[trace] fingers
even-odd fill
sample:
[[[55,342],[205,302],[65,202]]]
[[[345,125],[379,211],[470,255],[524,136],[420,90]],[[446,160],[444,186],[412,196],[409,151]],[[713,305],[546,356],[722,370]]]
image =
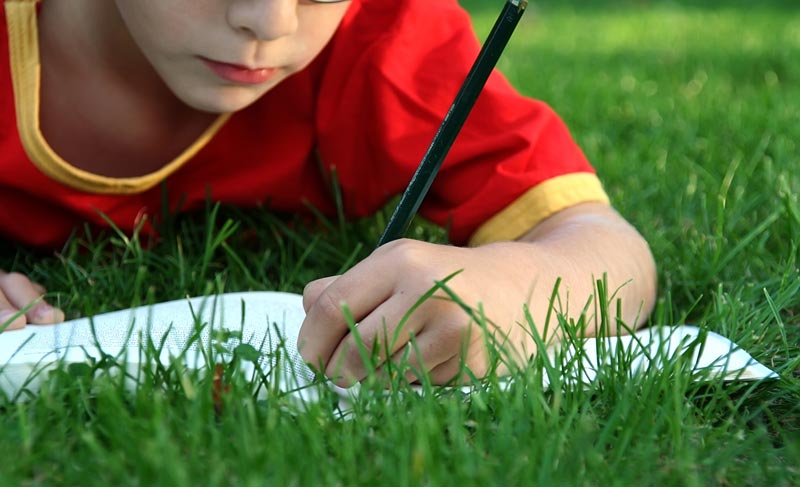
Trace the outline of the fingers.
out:
[[[306,313],[308,313],[309,309],[317,300],[322,292],[323,292],[341,276],[336,275],[322,278],[309,282],[305,287],[303,291],[303,306]]]
[[[477,327],[473,326],[469,316],[451,301],[436,299],[428,300],[413,312],[405,323],[398,323],[403,315],[410,309],[414,302],[398,299],[393,299],[384,303],[370,315],[362,320],[356,330],[364,350],[360,350],[353,333],[345,337],[333,354],[326,370],[326,375],[338,385],[346,387],[367,377],[369,366],[379,367],[379,376],[386,369],[385,364],[388,356],[395,365],[402,365],[408,382],[416,382],[422,373],[436,370],[445,363],[454,360],[456,369],[463,354],[468,360],[482,349],[482,331]],[[449,367],[438,371],[435,377],[443,383],[452,378],[454,371],[450,376],[444,377],[453,367]],[[365,351],[369,362],[365,362],[363,351]]]
[[[418,337],[415,337],[393,355],[390,360],[392,369],[397,373],[404,373],[406,382],[411,383],[420,382],[423,376],[453,361],[458,365],[460,361],[458,352],[444,348],[440,340],[431,333],[424,333]],[[377,374],[387,382],[391,381],[393,377],[388,376],[387,372],[390,367],[386,362],[380,369]]]
[[[395,367],[405,372],[405,377],[408,383],[421,382],[424,374],[433,385],[440,385],[468,382],[472,377],[467,372],[467,367],[475,377],[482,377],[486,372],[486,349],[483,339],[483,331],[474,326],[466,328],[462,325],[435,336],[425,334],[409,344],[406,349],[395,355],[391,359]],[[448,342],[444,341],[448,335],[454,337]]]
[[[45,301],[43,301],[38,304],[30,311],[26,315],[29,324],[40,325],[45,325],[63,322],[65,318],[64,312],[62,310],[51,305]]]
[[[0,329],[5,330],[12,330],[24,328],[27,322],[25,315],[19,312],[5,297],[1,291],[0,293]]]
[[[306,298],[304,291],[304,305],[308,309],[298,337],[298,350],[305,361],[317,365],[326,365],[340,342],[349,332],[348,322],[341,307],[346,304],[354,320],[358,322],[392,295],[394,279],[374,279],[375,273],[370,270],[370,264],[363,260],[347,273],[329,282],[324,280],[313,282]]]
[[[446,299],[429,299],[403,319],[416,303],[417,297],[395,295],[378,305],[373,312],[358,320],[357,328],[350,334],[339,306],[333,314],[343,321],[334,325],[344,330],[327,362],[321,361],[326,375],[338,386],[348,387],[367,378],[370,367],[377,367],[376,374],[388,382],[392,378],[388,376],[387,358],[403,373],[408,383],[419,382],[425,373],[434,384],[444,384],[469,380],[470,375],[465,373],[462,365],[481,364],[486,362],[483,332],[459,306]],[[324,294],[334,286],[335,280],[327,280],[313,284],[317,289],[308,289],[308,296],[318,293],[318,299],[325,299]],[[477,376],[482,376],[487,369],[479,367],[471,371]],[[353,311],[354,316],[361,316],[360,311]]]
[[[402,322],[403,317],[414,304],[413,300],[394,297],[383,303],[367,316],[360,320],[355,333],[349,333],[341,340],[331,356],[326,369],[326,375],[336,382],[349,385],[366,377],[368,367],[361,353],[366,352],[367,357],[371,359],[375,356],[375,365],[379,365],[403,348],[413,335],[419,335],[425,322],[419,316],[413,313],[406,322]],[[363,349],[359,351],[359,342]]]
[[[41,298],[47,292],[40,284],[32,282],[27,276],[16,272],[8,273],[0,271],[0,327],[10,319],[12,320],[6,329],[10,330],[22,328],[27,324],[50,324],[59,322],[64,320],[64,315],[62,311],[52,306]],[[19,314],[20,310],[25,310],[25,314]]]
[[[35,291],[41,295],[43,295],[47,293],[47,291],[45,287],[40,284],[36,282],[31,281],[31,283]]]
[[[476,330],[476,335],[483,336],[473,325],[470,314],[462,310],[463,303],[477,303],[486,291],[481,287],[482,279],[469,278],[458,269],[473,268],[494,270],[475,255],[460,249],[411,241],[397,241],[381,247],[342,276],[325,278],[310,283],[304,291],[303,302],[306,313],[298,338],[298,350],[305,361],[321,368],[337,385],[348,386],[365,378],[371,366],[380,367],[387,360],[396,361],[400,352],[413,336],[417,339],[416,349],[405,355],[411,365],[421,371],[436,371],[436,379],[449,380],[448,374],[453,374],[458,361],[451,363],[455,356],[470,356],[475,348],[481,348],[483,344],[474,342],[469,331]],[[457,304],[433,284],[446,277],[449,291],[461,297]],[[342,308],[346,304],[351,316],[346,316]],[[503,290],[492,290],[493,295],[503,295]],[[425,301],[416,307],[417,301],[424,297]],[[504,299],[494,299],[493,306]],[[351,334],[352,322],[357,326]],[[402,320],[412,308],[407,320]]]

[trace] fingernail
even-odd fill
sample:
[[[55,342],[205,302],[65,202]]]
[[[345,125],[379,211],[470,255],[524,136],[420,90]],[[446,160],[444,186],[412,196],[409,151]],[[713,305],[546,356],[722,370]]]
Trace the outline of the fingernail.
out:
[[[40,303],[35,310],[34,315],[39,319],[44,319],[51,318],[53,314],[53,307],[46,303]]]

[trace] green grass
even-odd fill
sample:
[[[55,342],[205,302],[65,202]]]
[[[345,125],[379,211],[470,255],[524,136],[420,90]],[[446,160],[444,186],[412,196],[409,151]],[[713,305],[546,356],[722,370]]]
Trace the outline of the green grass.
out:
[[[249,400],[250,385],[234,382],[221,413],[216,413],[208,380],[196,378],[199,394],[188,395],[175,374],[150,378],[136,393],[123,393],[114,379],[101,377],[92,382],[70,376],[55,377],[43,394],[27,402],[5,403],[0,418],[0,485],[359,485],[469,485],[482,484],[569,485],[797,485],[800,481],[800,385],[797,366],[800,353],[800,201],[800,123],[800,13],[791,1],[616,1],[535,3],[516,33],[500,66],[520,89],[555,106],[599,171],[615,206],[647,236],[659,266],[659,302],[652,321],[658,324],[693,322],[731,337],[784,377],[770,384],[694,384],[679,366],[633,378],[611,370],[590,390],[563,383],[543,392],[540,379],[547,369],[541,360],[516,374],[514,387],[503,392],[492,378],[471,397],[450,390],[433,390],[424,395],[383,393],[367,387],[355,405],[353,421],[341,422],[324,403],[296,416],[275,402]],[[300,291],[307,280],[341,271],[366,254],[379,233],[386,215],[355,223],[321,225],[321,231],[270,214],[224,209],[174,220],[159,243],[128,240],[114,233],[76,238],[55,255],[42,255],[7,244],[0,254],[0,268],[23,271],[45,284],[58,302],[76,316],[210,292],[261,289]],[[483,37],[501,6],[476,0],[466,2]],[[441,240],[442,232],[421,224],[413,229],[416,238]]]

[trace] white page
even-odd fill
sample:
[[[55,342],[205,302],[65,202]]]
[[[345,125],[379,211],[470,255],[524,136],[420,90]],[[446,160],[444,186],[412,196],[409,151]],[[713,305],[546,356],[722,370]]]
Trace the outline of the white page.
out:
[[[165,361],[187,349],[187,342],[194,333],[197,321],[208,324],[214,329],[223,328],[242,331],[243,340],[265,353],[279,345],[275,325],[284,341],[284,349],[289,358],[281,361],[282,368],[280,390],[293,390],[304,387],[313,381],[313,375],[295,349],[300,327],[305,316],[300,295],[274,292],[246,292],[179,300],[104,314],[51,326],[33,326],[0,334],[0,366],[5,365],[0,373],[0,387],[12,396],[23,386],[35,391],[38,381],[25,382],[33,370],[61,359],[67,362],[81,362],[89,355],[99,358],[98,342],[105,353],[115,356],[125,354],[129,364],[138,365],[141,347],[140,332],[147,332],[157,343],[167,336],[161,360]],[[615,367],[621,354],[625,354],[631,373],[650,367],[662,367],[665,362],[686,351],[697,341],[700,329],[689,326],[648,328],[630,336],[583,340],[579,342],[582,350],[571,370],[560,371],[565,377],[588,383],[594,381],[598,367]],[[727,380],[755,380],[778,377],[774,372],[760,364],[727,338],[708,332],[703,347],[691,347],[693,370],[709,377],[721,377]],[[203,360],[196,343],[185,358],[189,366],[203,366]],[[317,396],[313,390],[298,393],[303,400],[312,400]],[[576,345],[572,344],[563,351],[568,356],[576,356]],[[275,365],[274,361],[265,358],[261,364],[266,370]],[[208,344],[209,330],[205,326],[201,342]],[[331,385],[334,390],[345,398],[348,394],[345,390]],[[97,343],[92,333],[92,323],[97,335]],[[254,373],[253,368],[245,369],[245,373]]]
[[[757,361],[748,353],[730,340],[716,333],[702,330],[693,326],[684,325],[675,327],[652,327],[641,330],[632,335],[589,339],[580,342],[580,354],[574,343],[563,349],[564,361],[571,364],[570,370],[564,372],[568,379],[589,384],[595,380],[601,368],[617,367],[624,363],[630,376],[651,368],[663,368],[665,364],[675,360],[680,356],[685,356],[698,379],[720,377],[725,380],[747,380],[778,379],[777,374]],[[551,358],[555,356],[555,348],[549,354]]]
[[[178,300],[108,313],[49,326],[29,326],[22,330],[8,331],[0,334],[0,366],[4,366],[0,375],[0,387],[12,396],[23,384],[35,391],[38,387],[38,380],[25,384],[32,370],[62,360],[68,363],[85,361],[87,356],[99,358],[101,354],[99,348],[108,355],[123,356],[128,364],[138,364],[142,358],[143,337],[151,337],[153,343],[165,343],[160,358],[163,363],[187,350],[185,361],[189,367],[201,367],[205,362],[200,346],[207,350],[211,330],[227,329],[242,332],[242,341],[265,353],[280,347],[289,358],[280,361],[284,367],[281,376],[287,383],[281,386],[287,390],[305,386],[313,380],[314,375],[297,353],[296,342],[305,313],[302,307],[302,297],[296,294],[273,292],[246,292]],[[274,360],[264,356],[262,366],[268,371],[274,364]],[[256,371],[252,364],[244,363],[244,373],[252,374]],[[198,339],[191,340],[197,333],[197,324],[208,324],[203,327]],[[230,349],[240,342],[233,340]]]

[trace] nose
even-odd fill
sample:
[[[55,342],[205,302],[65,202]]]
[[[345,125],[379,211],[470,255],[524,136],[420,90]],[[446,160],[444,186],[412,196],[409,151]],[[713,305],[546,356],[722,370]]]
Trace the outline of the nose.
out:
[[[227,22],[235,29],[259,40],[274,40],[294,33],[298,28],[297,7],[297,0],[231,0],[227,12]]]

